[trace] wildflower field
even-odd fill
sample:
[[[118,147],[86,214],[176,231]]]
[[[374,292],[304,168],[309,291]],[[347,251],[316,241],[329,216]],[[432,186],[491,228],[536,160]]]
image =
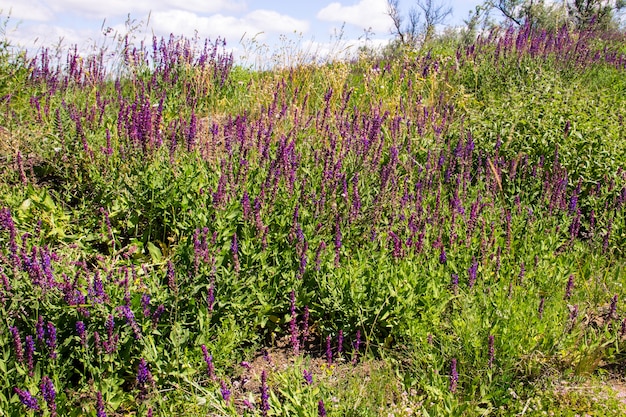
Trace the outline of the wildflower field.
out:
[[[223,42],[170,37],[145,44],[126,39],[119,47],[113,67],[106,51],[83,57],[75,49],[16,54],[5,42],[0,53],[0,416],[161,416],[240,415],[259,416],[624,415],[626,407],[605,382],[623,379],[626,360],[626,128],[626,45],[624,34],[564,29],[550,33],[525,26],[483,33],[474,43],[436,40],[417,51],[363,55],[352,60],[256,71],[237,64]]]

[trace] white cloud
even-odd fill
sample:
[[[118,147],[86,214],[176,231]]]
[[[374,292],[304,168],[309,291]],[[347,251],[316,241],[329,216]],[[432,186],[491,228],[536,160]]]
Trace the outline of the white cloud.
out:
[[[38,0],[23,0],[19,2],[0,0],[0,9],[3,16],[10,16],[11,19],[24,20],[46,21],[51,20],[54,16],[53,12],[43,3]]]
[[[159,7],[160,3],[152,3],[148,0],[140,0],[136,1],[120,0],[98,1],[90,0],[86,1],[80,0],[61,0],[52,2],[51,6],[55,12],[60,14],[69,12],[89,18],[101,19],[105,17],[109,18],[126,15],[130,14],[132,18],[136,14],[146,14],[154,7]]]
[[[99,31],[81,30],[77,30],[59,26],[47,24],[36,24],[27,26],[10,34],[10,40],[12,45],[26,48],[30,51],[42,47],[52,47],[59,46],[68,47],[72,45],[80,45],[81,47],[92,47],[99,35]]]
[[[337,22],[344,22],[366,29],[371,27],[374,32],[388,32],[392,23],[390,18],[387,13],[387,0],[361,0],[357,3],[349,6],[344,6],[338,2],[334,2],[325,7],[318,12],[317,18],[324,21]]]
[[[303,33],[309,31],[309,23],[303,20],[299,20],[286,15],[282,15],[277,12],[268,10],[256,10],[244,16],[244,20],[249,22],[255,26],[262,28],[267,32],[281,33],[294,31]]]
[[[109,18],[129,15],[136,18],[136,14],[146,15],[151,12],[175,8],[202,13],[214,13],[222,11],[241,11],[245,10],[245,5],[242,1],[214,0],[209,1],[203,0],[190,0],[183,2],[175,0],[159,0],[155,1],[147,0],[110,0],[106,1],[98,0],[57,0],[50,3],[53,10],[58,13],[66,13],[69,11],[90,18]]]
[[[238,42],[245,34],[250,37],[262,32],[269,33],[277,33],[289,31],[295,31],[306,32],[309,27],[308,22],[296,19],[271,11],[257,10],[240,17],[226,16],[219,14],[204,17],[188,11],[180,10],[171,10],[153,13],[151,19],[151,26],[158,36],[169,36],[169,34],[190,36],[194,35],[196,31],[201,38],[207,37],[213,39],[219,37],[224,38],[231,44]],[[258,38],[263,39],[264,35]]]

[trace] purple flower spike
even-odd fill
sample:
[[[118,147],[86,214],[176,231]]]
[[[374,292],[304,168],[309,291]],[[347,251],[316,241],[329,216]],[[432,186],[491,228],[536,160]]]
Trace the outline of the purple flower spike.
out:
[[[13,343],[16,354],[16,359],[17,357],[18,362],[23,363],[24,359],[24,356],[22,342],[21,337],[17,328],[18,327],[10,326],[10,331],[12,335],[13,339]]]
[[[231,253],[232,253],[235,272],[239,272],[240,270],[240,264],[238,254],[238,245],[237,234],[235,233],[232,238],[231,243]]]
[[[450,384],[449,389],[452,393],[456,392],[458,381],[459,376],[457,370],[457,360],[458,359],[454,358],[451,360],[450,373]]]
[[[324,241],[321,241],[316,251],[315,262],[315,269],[318,273],[319,272],[321,268],[321,256],[323,252],[326,248],[326,245]]]
[[[451,275],[451,284],[452,290],[454,294],[457,294],[458,290],[459,278],[457,274],[453,273]]]
[[[214,308],[215,300],[215,286],[213,281],[212,281],[209,287],[207,297],[208,312],[213,312]]]
[[[610,306],[608,315],[608,319],[611,320],[617,317],[616,314],[617,305],[618,301],[618,296],[616,293],[612,298]]]
[[[318,416],[321,417],[326,417],[327,415],[325,407],[323,400],[319,400],[318,405]]]
[[[261,401],[261,409],[263,417],[267,417],[270,408],[269,401],[269,390],[267,384],[267,377],[266,372],[267,371],[263,370],[261,376],[261,385],[260,389]]]
[[[153,326],[156,326],[158,324],[159,320],[165,309],[163,304],[159,305],[152,315],[152,322]]]
[[[50,355],[49,353],[50,358],[55,359],[57,355],[56,352],[56,346],[57,340],[56,329],[53,323],[49,322],[47,324],[46,331],[47,335],[46,339],[46,343],[50,350]]]
[[[447,258],[445,250],[442,245],[439,257],[439,262],[442,264],[446,264],[447,260]]]
[[[31,393],[27,390],[22,390],[16,387],[13,390],[17,393],[20,400],[25,407],[31,410],[39,411],[40,409],[37,399],[31,395]]]
[[[56,409],[56,402],[55,404],[56,393],[55,388],[52,381],[48,376],[44,376],[41,383],[40,388],[43,397],[47,404],[52,416],[57,416]]]
[[[208,352],[207,346],[203,344],[201,347],[203,354],[204,360],[206,364],[207,368],[207,373],[210,379],[213,380],[215,379],[214,368],[213,362],[212,361],[212,357]]]
[[[230,390],[224,381],[222,380],[220,383],[221,387],[220,391],[224,402],[229,403],[231,395],[231,391]]]
[[[29,376],[33,377],[34,371],[34,361],[35,345],[35,341],[31,335],[27,335],[25,339],[25,351],[28,370]]]
[[[37,341],[42,342],[44,341],[45,337],[45,324],[43,320],[43,317],[39,316],[36,325],[36,333]]]
[[[478,264],[474,256],[472,259],[472,264],[468,270],[469,280],[468,279],[468,283],[469,289],[473,287],[476,281],[477,277],[477,272]]]
[[[135,339],[141,339],[141,330],[137,322],[136,322],[134,313],[130,307],[130,304],[126,304],[116,308],[117,311],[120,311],[126,322],[126,324],[130,326],[133,331]]]
[[[145,293],[144,293],[141,298],[141,302],[142,310],[144,317],[148,318],[151,314],[150,306],[151,298],[149,294]]]
[[[139,398],[145,398],[148,390],[148,386],[154,383],[152,376],[147,363],[145,359],[141,358],[138,366],[136,380],[137,386],[140,392]]]
[[[114,329],[115,325],[113,316],[111,313],[105,323],[105,328],[107,331],[107,339],[104,343],[105,351],[108,354],[114,353],[117,348],[117,343],[119,339],[119,335],[114,333]]]
[[[303,371],[303,377],[307,385],[311,385],[313,383],[313,379],[312,372],[308,371],[305,368]]]
[[[107,415],[105,411],[105,407],[103,399],[101,392],[97,392],[96,395],[96,416],[99,417],[107,417]]]
[[[356,330],[355,340],[353,344],[354,351],[353,352],[353,356],[352,363],[355,364],[357,363],[359,355],[359,351],[361,343],[361,334],[360,330]]]
[[[85,325],[83,321],[77,321],[75,325],[76,330],[81,342],[82,346],[86,346],[86,329]]]
[[[145,359],[141,358],[138,367],[137,375],[136,380],[138,384],[142,386],[148,383],[152,383],[152,377],[150,372],[148,368],[148,365]]]
[[[176,292],[177,288],[175,276],[175,270],[173,262],[170,260],[168,260],[167,267],[167,273],[168,287],[169,287],[171,291]]]

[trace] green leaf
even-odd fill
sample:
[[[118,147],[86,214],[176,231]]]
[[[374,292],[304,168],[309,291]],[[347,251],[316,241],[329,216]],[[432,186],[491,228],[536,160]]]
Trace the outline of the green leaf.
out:
[[[148,242],[146,246],[153,262],[158,263],[162,258],[162,253],[160,249],[153,243],[152,242]]]

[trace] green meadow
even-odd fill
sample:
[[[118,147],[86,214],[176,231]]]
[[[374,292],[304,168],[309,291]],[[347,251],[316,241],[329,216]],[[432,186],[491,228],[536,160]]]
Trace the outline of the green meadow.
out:
[[[222,40],[202,42],[175,36],[138,43],[129,38],[110,51],[84,56],[75,50],[18,52],[5,40],[0,51],[0,416],[323,416],[461,416],[624,415],[623,385],[626,342],[626,126],[626,44],[623,32],[573,29],[540,30],[528,26],[496,28],[469,41],[456,36],[436,37],[417,49],[363,50],[350,59],[256,69],[238,64]]]

